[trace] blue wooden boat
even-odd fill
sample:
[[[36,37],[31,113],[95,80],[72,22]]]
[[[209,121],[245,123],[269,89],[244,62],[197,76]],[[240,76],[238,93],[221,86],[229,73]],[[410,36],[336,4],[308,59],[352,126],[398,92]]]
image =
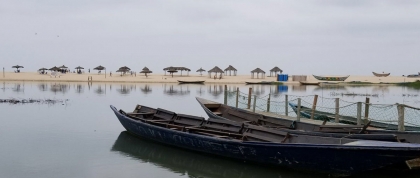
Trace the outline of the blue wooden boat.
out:
[[[226,105],[220,103],[197,97],[196,99],[209,117],[212,118],[224,120],[243,121],[254,123],[270,127],[281,127],[304,131],[309,134],[314,134],[318,132],[327,133],[346,133],[348,137],[350,133],[353,137],[355,133],[381,135],[396,135],[398,139],[402,142],[416,143],[420,143],[420,132],[411,132],[407,131],[403,132],[394,130],[388,130],[372,129],[360,127],[342,125],[336,126],[329,126],[288,119],[277,116],[276,117],[272,116],[255,113],[245,110]],[[381,138],[374,138],[376,137],[368,138],[360,135],[354,138],[363,139],[368,139],[381,140]],[[336,137],[343,137],[340,135]]]
[[[153,113],[153,109],[145,107],[145,109],[136,107],[136,111],[143,110],[139,112],[127,113],[112,106],[110,107],[126,130],[134,135],[169,145],[200,152],[246,161],[269,165],[285,167],[293,169],[320,172],[335,175],[349,175],[366,171],[379,169],[388,166],[402,164],[407,160],[409,160],[420,157],[420,144],[415,144],[392,142],[358,140],[343,138],[339,139],[335,138],[308,136],[298,136],[291,134],[248,124],[241,124],[225,121],[221,125],[217,125],[218,121],[205,120],[198,117],[178,114],[161,109],[156,109]]]

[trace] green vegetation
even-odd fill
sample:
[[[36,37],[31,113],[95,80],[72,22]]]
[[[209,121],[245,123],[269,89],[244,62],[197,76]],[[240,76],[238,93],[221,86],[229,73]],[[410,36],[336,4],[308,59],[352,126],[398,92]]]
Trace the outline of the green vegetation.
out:
[[[420,81],[418,80],[414,82],[411,82],[399,83],[396,85],[410,87],[417,89],[420,89]]]
[[[283,82],[273,82],[270,84],[275,85],[283,85]]]

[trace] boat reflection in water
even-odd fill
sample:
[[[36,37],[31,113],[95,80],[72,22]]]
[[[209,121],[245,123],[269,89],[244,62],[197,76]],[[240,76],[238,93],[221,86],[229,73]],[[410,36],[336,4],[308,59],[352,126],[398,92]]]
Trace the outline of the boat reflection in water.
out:
[[[112,147],[110,151],[118,152],[128,157],[138,159],[142,161],[150,163],[166,169],[172,172],[182,174],[188,174],[189,177],[203,177],[226,178],[289,178],[297,178],[314,177],[314,175],[303,174],[296,172],[277,168],[265,167],[254,164],[244,163],[195,152],[190,151],[153,142],[133,136],[124,130],[119,136]]]

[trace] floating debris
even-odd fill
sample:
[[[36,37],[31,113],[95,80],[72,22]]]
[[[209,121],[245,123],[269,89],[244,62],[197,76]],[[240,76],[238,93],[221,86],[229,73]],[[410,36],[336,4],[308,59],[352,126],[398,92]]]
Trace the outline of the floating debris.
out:
[[[0,103],[17,104],[30,104],[34,103],[41,104],[48,104],[50,105],[57,104],[61,103],[64,104],[69,100],[67,99],[17,99],[11,98],[13,99],[0,99]]]

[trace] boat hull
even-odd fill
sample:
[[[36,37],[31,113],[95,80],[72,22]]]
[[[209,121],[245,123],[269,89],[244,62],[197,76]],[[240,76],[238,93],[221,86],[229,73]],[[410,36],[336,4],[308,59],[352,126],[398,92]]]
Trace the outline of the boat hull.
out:
[[[319,76],[313,75],[316,79],[326,81],[345,81],[349,76],[342,77],[330,76]]]
[[[206,81],[183,81],[179,80],[177,81],[181,84],[202,84]]]
[[[390,73],[382,73],[384,74],[372,72],[374,76],[379,77],[386,77],[390,75]]]
[[[420,148],[415,144],[404,144],[404,148],[396,147],[396,145],[388,145],[392,142],[383,142],[383,146],[362,146],[357,144],[353,145],[326,145],[304,144],[284,144],[264,142],[245,142],[225,139],[214,137],[198,135],[164,128],[148,124],[139,120],[134,120],[120,113],[115,107],[111,106],[111,108],[125,129],[134,135],[177,147],[240,160],[285,167],[301,170],[305,170],[326,173],[336,175],[349,175],[370,170],[379,169],[383,167],[395,164],[400,164],[407,160],[420,157]]]

